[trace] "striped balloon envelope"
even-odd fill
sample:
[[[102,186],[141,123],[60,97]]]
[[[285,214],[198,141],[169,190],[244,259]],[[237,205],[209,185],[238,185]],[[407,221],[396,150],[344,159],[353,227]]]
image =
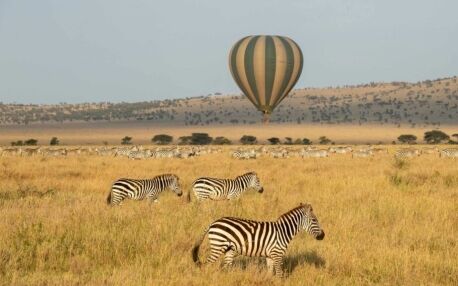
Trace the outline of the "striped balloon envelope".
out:
[[[263,122],[268,122],[272,112],[289,93],[297,82],[301,74],[303,65],[303,55],[298,45],[288,37],[263,35],[257,35],[253,36],[248,36],[236,42],[232,48],[229,55],[229,65],[233,78],[244,94],[253,104],[259,110],[264,113]]]

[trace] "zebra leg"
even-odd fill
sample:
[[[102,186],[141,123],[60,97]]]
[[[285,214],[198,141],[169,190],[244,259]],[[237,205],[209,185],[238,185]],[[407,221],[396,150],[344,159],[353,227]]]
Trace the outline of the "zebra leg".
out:
[[[275,272],[275,275],[280,277],[281,279],[283,276],[283,257],[281,256],[277,257],[271,259],[273,259],[273,264]]]
[[[223,253],[227,252],[228,246],[221,246],[211,245],[211,251],[209,256],[207,257],[206,262],[207,263],[212,263],[216,261]]]
[[[269,274],[274,274],[274,260],[272,258],[266,257],[267,267]]]
[[[235,250],[231,249],[229,249],[225,254],[223,268],[227,268],[232,266],[234,259],[234,258],[236,255],[236,254]]]

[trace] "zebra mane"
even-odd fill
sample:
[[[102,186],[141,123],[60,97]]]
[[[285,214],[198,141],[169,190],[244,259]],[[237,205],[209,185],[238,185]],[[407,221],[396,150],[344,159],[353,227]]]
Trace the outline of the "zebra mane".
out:
[[[179,180],[179,177],[178,176],[174,174],[168,173],[169,174],[164,174],[154,177],[157,178],[173,178],[177,180]]]
[[[257,175],[256,172],[252,171],[250,172],[248,172],[242,175],[236,177],[236,179],[247,176],[252,175],[256,176]]]
[[[292,213],[294,213],[300,211],[302,209],[303,209],[305,214],[305,208],[311,207],[311,205],[306,203],[307,204],[301,203],[300,204],[300,205],[292,209],[281,215],[280,216],[277,220],[277,221],[282,219],[284,217],[288,216]]]

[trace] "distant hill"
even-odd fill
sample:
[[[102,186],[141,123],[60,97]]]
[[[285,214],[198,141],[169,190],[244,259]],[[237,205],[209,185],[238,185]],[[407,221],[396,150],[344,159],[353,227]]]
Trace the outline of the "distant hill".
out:
[[[422,127],[458,124],[458,85],[456,77],[412,83],[405,82],[375,83],[354,86],[296,89],[275,110],[271,118],[271,122],[290,124],[354,124],[358,125],[373,124],[399,126]],[[20,104],[0,104],[0,125],[20,125],[32,123],[74,122],[132,121],[141,121],[170,124],[180,126],[208,126],[233,124],[234,125],[248,125],[260,122],[261,115],[243,95],[229,95],[213,94],[206,96],[169,100],[131,103],[91,103],[44,105]]]

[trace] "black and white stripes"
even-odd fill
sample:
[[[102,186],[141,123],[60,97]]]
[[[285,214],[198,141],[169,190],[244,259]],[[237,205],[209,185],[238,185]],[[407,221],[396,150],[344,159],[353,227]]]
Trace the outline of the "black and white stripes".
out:
[[[198,200],[203,200],[207,199],[214,200],[230,200],[238,198],[243,192],[250,188],[252,188],[261,193],[263,192],[263,188],[257,175],[255,172],[250,172],[232,179],[224,179],[204,177],[198,179],[192,184],[192,191]],[[189,201],[191,198],[191,192],[188,196]]]
[[[215,221],[207,228],[202,236],[196,243],[192,250],[192,257],[194,262],[199,265],[201,264],[198,256],[200,246],[207,233],[210,245],[210,254],[206,259],[206,263],[210,263],[214,262],[224,253],[224,265],[228,266],[232,265],[234,257],[238,255],[253,257],[266,257],[267,264],[269,271],[275,271],[276,275],[282,276],[283,272],[282,269],[283,257],[291,240],[297,234],[302,230],[310,234],[318,240],[322,240],[326,234],[323,232],[310,204],[300,204],[299,206],[280,216],[276,221],[268,222],[260,222],[238,218],[224,217]]]
[[[167,189],[171,190],[179,196],[183,195],[182,194],[178,176],[171,174],[163,174],[150,179],[120,179],[114,182],[107,199],[107,204],[114,205],[120,205],[124,199],[129,198],[133,200],[137,200],[150,199],[151,201],[155,201],[160,193]]]

